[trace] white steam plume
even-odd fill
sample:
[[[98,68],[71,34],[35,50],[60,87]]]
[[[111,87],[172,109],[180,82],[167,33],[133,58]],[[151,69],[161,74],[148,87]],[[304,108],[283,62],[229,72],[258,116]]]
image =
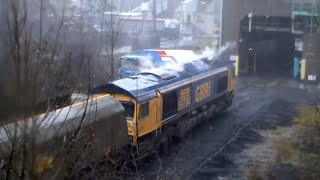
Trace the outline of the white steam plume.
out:
[[[215,49],[207,47],[206,47],[204,51],[196,53],[191,50],[165,50],[167,55],[170,56],[174,57],[176,61],[175,63],[166,63],[164,66],[160,67],[153,67],[151,57],[147,57],[143,59],[144,60],[140,62],[140,69],[138,69],[142,72],[160,73],[178,73],[184,70],[184,64],[196,61],[201,61],[205,59],[207,61],[212,62],[216,61],[219,56],[223,53],[230,49],[234,48],[236,44],[235,42],[229,42],[224,46],[219,49]]]

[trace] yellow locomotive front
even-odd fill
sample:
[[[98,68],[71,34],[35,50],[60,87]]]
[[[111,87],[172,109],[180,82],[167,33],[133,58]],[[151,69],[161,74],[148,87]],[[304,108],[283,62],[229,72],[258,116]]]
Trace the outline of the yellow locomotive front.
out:
[[[153,76],[140,76],[142,77],[128,78],[122,79],[114,82],[106,86],[106,92],[110,93],[114,97],[119,101],[125,109],[126,113],[126,118],[127,122],[129,139],[131,143],[131,145],[136,146],[138,143],[138,139],[156,130],[161,127],[161,120],[160,122],[162,108],[161,103],[161,99],[159,99],[155,91],[147,92],[143,90],[146,86],[145,82],[152,80]]]
[[[125,109],[127,113],[127,120],[129,139],[132,145],[136,145],[137,143],[138,138],[143,136],[153,131],[161,126],[161,125],[160,121],[158,121],[160,117],[159,108],[159,102],[157,98],[154,98],[150,100],[144,102],[140,102],[135,99],[131,97],[120,94],[113,94],[114,97],[119,100]]]

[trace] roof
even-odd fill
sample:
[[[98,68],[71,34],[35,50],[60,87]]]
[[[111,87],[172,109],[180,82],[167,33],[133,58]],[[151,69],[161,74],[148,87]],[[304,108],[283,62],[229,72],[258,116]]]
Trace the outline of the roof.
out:
[[[162,83],[164,81],[155,75],[149,74],[138,74],[140,75],[133,76],[115,81],[106,85],[105,86],[105,90],[109,93],[116,93],[123,94],[132,98],[137,99],[140,101],[144,101],[144,100],[152,98],[156,96],[156,92],[154,91],[154,87]]]
[[[143,58],[145,57],[141,55],[131,54],[127,54],[129,55],[125,55],[120,58],[122,59],[135,60],[138,59]]]
[[[98,93],[102,91],[113,94],[122,94],[138,100],[139,102],[147,100],[151,98],[156,97],[156,89],[162,87],[171,83],[176,82],[182,78],[178,74],[172,73],[167,72],[169,71],[156,71],[152,72],[144,72],[137,75],[122,79],[114,81],[108,84],[95,88],[91,93]]]
[[[212,70],[221,67],[231,64],[233,64],[229,61],[225,61],[217,64],[211,65],[206,64],[201,61],[195,61],[183,65],[183,71],[176,71],[172,69],[154,69],[148,72],[144,72],[137,75],[114,81],[104,85],[95,88],[90,92],[94,94],[104,92],[114,94],[122,94],[138,100],[138,102],[142,102],[148,100],[157,96],[156,90],[168,87],[172,85],[176,85],[193,77],[198,76],[207,72],[212,72]]]

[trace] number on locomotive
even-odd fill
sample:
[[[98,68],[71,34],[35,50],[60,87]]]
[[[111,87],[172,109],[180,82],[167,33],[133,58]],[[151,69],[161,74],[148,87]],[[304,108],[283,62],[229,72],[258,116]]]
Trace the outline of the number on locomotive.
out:
[[[185,109],[189,107],[191,103],[190,92],[190,88],[187,88],[180,91],[180,97],[178,103],[178,109],[179,111]]]
[[[209,82],[206,82],[197,86],[195,92],[195,101],[198,102],[205,100],[205,99],[210,97],[211,95],[211,89],[212,89],[211,85],[211,81],[207,81]]]

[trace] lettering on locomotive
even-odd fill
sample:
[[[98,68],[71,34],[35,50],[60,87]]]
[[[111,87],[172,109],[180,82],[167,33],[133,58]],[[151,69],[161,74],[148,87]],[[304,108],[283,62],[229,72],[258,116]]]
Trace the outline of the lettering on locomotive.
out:
[[[210,97],[211,96],[212,86],[211,87],[212,82],[210,81],[203,83],[197,86],[195,92],[195,101],[196,103],[204,100]]]
[[[189,107],[191,103],[190,90],[190,88],[186,88],[182,90],[181,89],[179,98],[178,103],[178,111],[185,109]]]

